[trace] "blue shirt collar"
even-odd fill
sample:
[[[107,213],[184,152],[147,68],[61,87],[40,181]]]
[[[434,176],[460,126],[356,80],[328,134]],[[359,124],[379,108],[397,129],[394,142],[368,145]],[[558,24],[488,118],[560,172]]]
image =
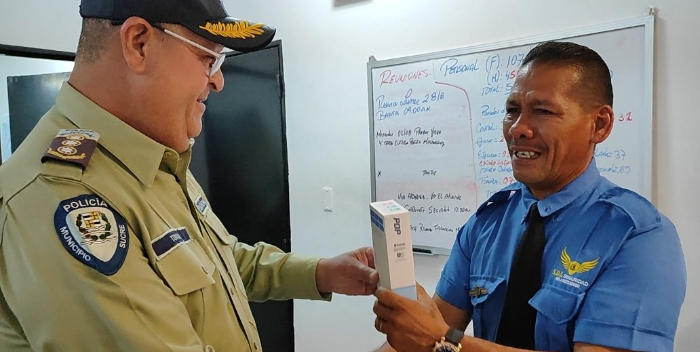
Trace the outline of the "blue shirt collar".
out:
[[[541,216],[546,217],[560,210],[574,201],[584,194],[592,190],[594,185],[598,183],[601,177],[593,157],[590,163],[583,173],[578,176],[571,182],[559,191],[550,195],[539,201],[538,209]],[[524,184],[520,184],[523,197],[523,202],[527,210],[534,202],[538,201]],[[525,212],[523,222],[527,217],[527,212]]]

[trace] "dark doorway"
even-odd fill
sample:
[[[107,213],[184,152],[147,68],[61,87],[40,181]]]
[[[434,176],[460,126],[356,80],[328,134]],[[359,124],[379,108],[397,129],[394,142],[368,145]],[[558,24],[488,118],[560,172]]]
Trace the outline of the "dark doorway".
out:
[[[42,116],[55,104],[56,97],[62,85],[70,76],[70,72],[56,73],[49,74],[7,77],[8,97],[8,102],[10,121],[11,149],[13,153],[34,127]]]
[[[284,92],[281,44],[277,41],[265,49],[251,53],[234,55],[227,58],[222,67],[225,83],[223,91],[209,95],[202,133],[197,139],[193,151],[193,160],[190,168],[201,184],[211,203],[212,207],[229,231],[241,241],[252,245],[260,241],[272,244],[286,252],[290,252],[290,232],[288,170],[284,105]],[[292,352],[294,348],[293,317],[293,301],[270,301],[263,303],[250,303],[256,319],[264,352]]]

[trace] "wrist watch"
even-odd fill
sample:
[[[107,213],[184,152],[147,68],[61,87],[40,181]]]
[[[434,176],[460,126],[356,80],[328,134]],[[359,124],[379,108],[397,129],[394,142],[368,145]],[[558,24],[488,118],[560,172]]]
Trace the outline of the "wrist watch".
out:
[[[445,336],[441,338],[441,340],[435,343],[435,346],[432,351],[435,352],[460,352],[461,348],[461,341],[464,335],[464,332],[450,327]]]

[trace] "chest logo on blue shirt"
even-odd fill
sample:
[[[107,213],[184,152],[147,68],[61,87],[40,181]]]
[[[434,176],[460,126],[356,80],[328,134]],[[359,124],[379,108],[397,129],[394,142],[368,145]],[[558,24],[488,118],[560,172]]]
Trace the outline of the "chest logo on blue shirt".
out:
[[[128,249],[128,231],[126,223],[123,217],[112,209],[103,199],[95,195],[83,195],[61,201],[54,215],[54,222],[57,233],[63,245],[74,258],[106,275],[112,275],[117,272],[124,262]]]
[[[576,261],[572,261],[565,247],[562,251],[560,258],[562,264],[567,273],[558,269],[554,269],[551,274],[555,276],[555,280],[576,288],[583,286],[587,287],[590,282],[574,277],[574,275],[587,272],[595,268],[599,262],[599,257],[593,260],[580,263]]]

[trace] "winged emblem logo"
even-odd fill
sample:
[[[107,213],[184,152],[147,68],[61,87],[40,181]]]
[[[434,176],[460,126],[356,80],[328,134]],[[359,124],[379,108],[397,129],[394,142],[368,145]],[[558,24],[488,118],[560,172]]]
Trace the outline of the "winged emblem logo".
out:
[[[576,261],[572,261],[569,255],[568,255],[566,247],[562,251],[560,258],[563,265],[567,269],[569,276],[578,273],[583,273],[591,270],[595,268],[599,261],[599,257],[594,260],[581,263]]]

